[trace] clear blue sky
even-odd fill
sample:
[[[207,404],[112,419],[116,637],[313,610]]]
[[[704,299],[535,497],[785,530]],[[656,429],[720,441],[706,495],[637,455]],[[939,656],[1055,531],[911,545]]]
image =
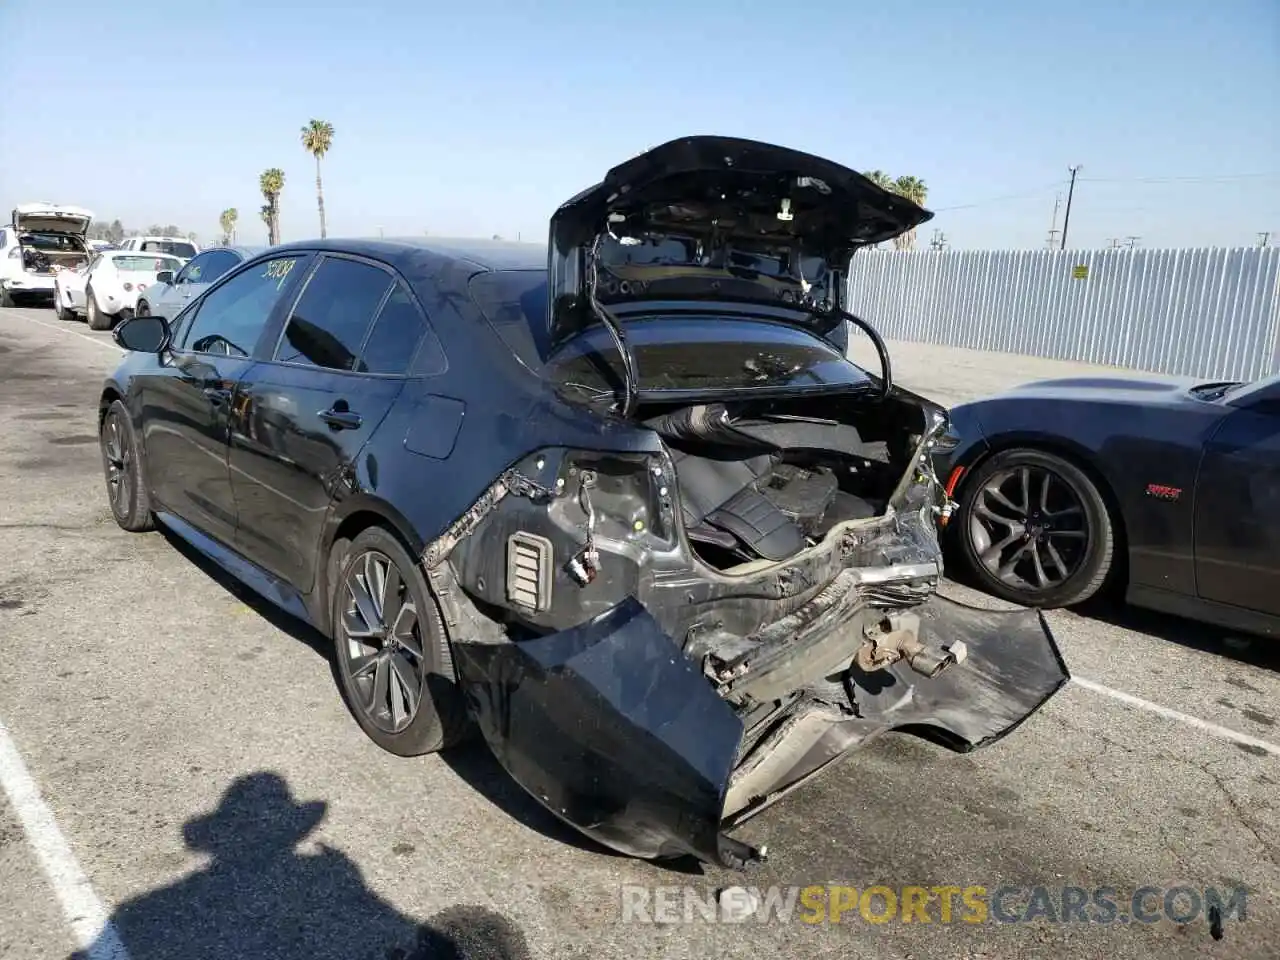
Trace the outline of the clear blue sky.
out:
[[[318,234],[313,162],[299,144],[299,127],[313,116],[333,122],[337,136],[323,170],[331,234],[544,235],[549,212],[616,162],[667,139],[692,133],[720,133],[769,140],[829,156],[853,167],[916,175],[927,180],[935,221],[957,247],[1039,246],[1050,225],[1055,188],[1071,163],[1084,164],[1072,214],[1071,245],[1098,246],[1111,236],[1141,235],[1143,246],[1246,245],[1263,229],[1280,233],[1280,3],[1275,0],[1115,0],[868,3],[851,0],[646,0],[642,3],[492,0],[470,3],[209,0],[205,3],[6,0],[0,7],[0,211],[34,198],[81,204],[132,227],[171,222],[210,240],[223,207],[239,207],[242,242],[261,240],[257,174],[272,165],[287,172],[281,222],[286,240]]]

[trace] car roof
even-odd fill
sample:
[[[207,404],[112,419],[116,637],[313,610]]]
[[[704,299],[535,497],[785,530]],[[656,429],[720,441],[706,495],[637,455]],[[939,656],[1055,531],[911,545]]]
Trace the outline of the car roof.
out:
[[[201,247],[200,254],[221,251],[228,251],[236,253],[243,259],[248,259],[258,255],[269,248],[265,246],[258,246],[223,244]]]
[[[140,251],[129,249],[113,248],[99,251],[105,258],[124,257],[164,257],[176,260],[181,260],[182,258],[176,255],[162,252],[163,251]]]
[[[142,235],[126,238],[126,241],[136,241],[140,242],[153,241],[165,241],[189,243],[195,242],[184,237],[173,235]]]
[[[394,264],[410,261],[424,253],[455,261],[464,261],[483,271],[547,269],[547,248],[545,244],[469,238],[405,238],[334,238],[292,242],[269,248],[272,253],[294,249],[327,250],[368,256]]]

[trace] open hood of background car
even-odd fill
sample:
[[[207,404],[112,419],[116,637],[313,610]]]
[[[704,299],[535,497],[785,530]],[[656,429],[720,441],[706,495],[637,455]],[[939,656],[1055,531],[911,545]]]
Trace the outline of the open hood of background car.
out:
[[[587,295],[593,249],[599,253],[597,301],[622,318],[627,312],[666,313],[692,307],[705,311],[712,302],[753,306],[810,327],[815,311],[828,316],[839,304],[843,274],[857,248],[886,241],[927,221],[933,215],[905,198],[882,189],[858,172],[823,158],[771,144],[727,137],[695,136],[665,143],[610,170],[602,181],[562,205],[550,221],[550,271],[548,323],[553,344],[598,321]]]
[[[41,202],[18,205],[12,212],[12,223],[19,232],[28,233],[59,233],[84,237],[95,214],[84,208]]]

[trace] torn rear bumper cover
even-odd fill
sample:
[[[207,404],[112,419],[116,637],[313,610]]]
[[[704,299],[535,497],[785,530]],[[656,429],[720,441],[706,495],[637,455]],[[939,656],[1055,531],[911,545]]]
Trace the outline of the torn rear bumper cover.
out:
[[[631,597],[588,623],[538,638],[502,643],[454,642],[456,664],[482,734],[502,766],[552,813],[603,845],[632,856],[651,859],[690,854],[730,868],[740,868],[764,854],[724,834],[844,754],[882,732],[902,727],[962,752],[995,742],[1044,705],[1070,677],[1044,618],[1035,610],[1002,612],[974,609],[937,596],[911,611],[919,616],[921,638],[948,645],[964,642],[965,660],[926,679],[901,660],[887,668],[864,673],[853,660],[862,638],[849,629],[849,667],[842,678],[854,710],[838,709],[819,697],[800,695],[785,716],[744,750],[744,722],[638,601]]]

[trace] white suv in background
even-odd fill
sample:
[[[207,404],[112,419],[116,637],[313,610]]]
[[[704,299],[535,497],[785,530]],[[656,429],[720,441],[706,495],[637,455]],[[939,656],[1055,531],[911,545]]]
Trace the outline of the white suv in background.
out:
[[[45,202],[20,204],[13,210],[10,224],[0,228],[0,306],[12,306],[21,298],[52,299],[55,273],[63,269],[79,269],[90,259],[85,236],[93,216],[92,212],[82,208]]]
[[[127,237],[120,245],[119,249],[137,252],[162,254],[177,257],[185,263],[194,257],[201,251],[195,242],[182,237],[154,236]]]

